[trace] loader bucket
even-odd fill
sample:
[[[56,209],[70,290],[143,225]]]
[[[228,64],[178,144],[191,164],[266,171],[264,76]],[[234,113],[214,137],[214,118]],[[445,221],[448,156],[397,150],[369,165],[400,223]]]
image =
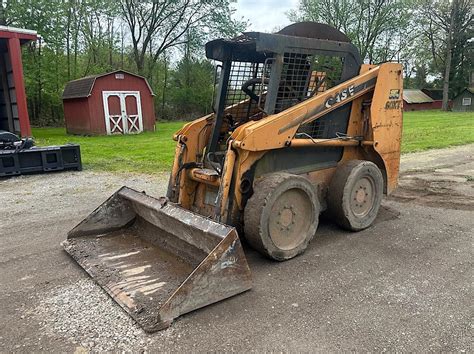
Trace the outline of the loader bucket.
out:
[[[251,274],[238,235],[234,228],[213,221],[162,199],[157,199],[125,187],[123,187],[68,233],[67,240],[63,242],[64,248],[95,281],[147,332],[153,332],[168,327],[174,319],[183,314],[251,289]]]

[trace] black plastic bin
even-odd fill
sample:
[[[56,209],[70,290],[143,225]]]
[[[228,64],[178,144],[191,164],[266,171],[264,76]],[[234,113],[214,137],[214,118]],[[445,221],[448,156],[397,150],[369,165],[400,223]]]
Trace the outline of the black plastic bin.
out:
[[[12,176],[17,175],[31,173],[45,172],[67,170],[82,170],[80,150],[80,146],[76,144],[66,144],[68,145],[41,147],[33,147],[28,149],[16,150],[0,150],[0,177]]]

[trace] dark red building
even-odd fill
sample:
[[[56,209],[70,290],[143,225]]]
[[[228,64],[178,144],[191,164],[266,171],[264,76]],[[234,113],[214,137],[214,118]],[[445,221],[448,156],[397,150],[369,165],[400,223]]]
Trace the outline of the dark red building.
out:
[[[109,73],[90,76],[68,82],[63,93],[64,114],[67,132],[73,134],[99,135],[106,134],[122,134],[139,133],[143,131],[153,131],[155,127],[155,119],[153,99],[154,93],[145,78],[122,70]]]
[[[31,131],[28,113],[23,74],[23,68],[21,54],[21,46],[31,41],[36,41],[38,37],[35,31],[16,28],[5,26],[0,26],[0,106],[0,130],[4,130],[24,137],[31,136]]]
[[[440,109],[443,101],[435,100],[433,99],[421,90],[415,89],[403,89],[403,105],[404,111],[427,110],[436,109]]]

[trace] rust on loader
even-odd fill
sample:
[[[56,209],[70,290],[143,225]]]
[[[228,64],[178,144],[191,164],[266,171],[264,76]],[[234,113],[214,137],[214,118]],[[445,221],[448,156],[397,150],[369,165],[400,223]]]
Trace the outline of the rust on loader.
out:
[[[251,289],[251,274],[239,238],[235,229],[201,216],[167,201],[163,198],[156,199],[127,187],[123,187],[68,233],[67,240],[63,242],[64,248],[99,285],[133,318],[149,333],[168,327],[174,319],[183,314]]]

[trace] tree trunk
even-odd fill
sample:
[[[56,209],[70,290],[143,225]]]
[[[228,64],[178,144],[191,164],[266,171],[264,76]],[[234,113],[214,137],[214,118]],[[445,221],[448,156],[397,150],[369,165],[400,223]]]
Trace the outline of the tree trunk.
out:
[[[9,6],[6,4],[4,4],[3,0],[0,4],[0,25],[7,25],[6,6]]]
[[[66,31],[66,49],[67,71],[67,80],[68,82],[71,78],[71,44],[70,46],[71,34],[72,11],[72,5],[69,1],[65,6],[67,6]]]
[[[442,111],[448,111],[449,107],[449,95],[450,73],[451,69],[452,47],[452,35],[454,23],[455,14],[457,10],[458,0],[453,0],[453,2],[450,17],[450,23],[449,28],[447,34],[447,46],[446,51],[445,70],[443,84],[443,90]]]
[[[109,60],[109,64],[111,71],[114,67],[113,62],[113,52],[114,48],[113,44],[114,34],[114,26],[113,21],[110,17],[109,20]]]
[[[121,26],[121,68],[123,71],[124,67],[124,36],[123,23]]]
[[[38,119],[41,116],[43,108],[42,95],[43,88],[42,79],[42,68],[43,70],[42,61],[42,40],[40,37],[39,41],[38,50],[38,74],[37,78],[38,82],[38,91],[37,95],[38,99],[38,104],[37,111],[39,116]]]
[[[162,119],[165,118],[164,114],[166,102],[166,92],[167,88],[168,72],[168,66],[166,53],[164,53],[164,74],[163,91],[162,96],[161,109]]]

